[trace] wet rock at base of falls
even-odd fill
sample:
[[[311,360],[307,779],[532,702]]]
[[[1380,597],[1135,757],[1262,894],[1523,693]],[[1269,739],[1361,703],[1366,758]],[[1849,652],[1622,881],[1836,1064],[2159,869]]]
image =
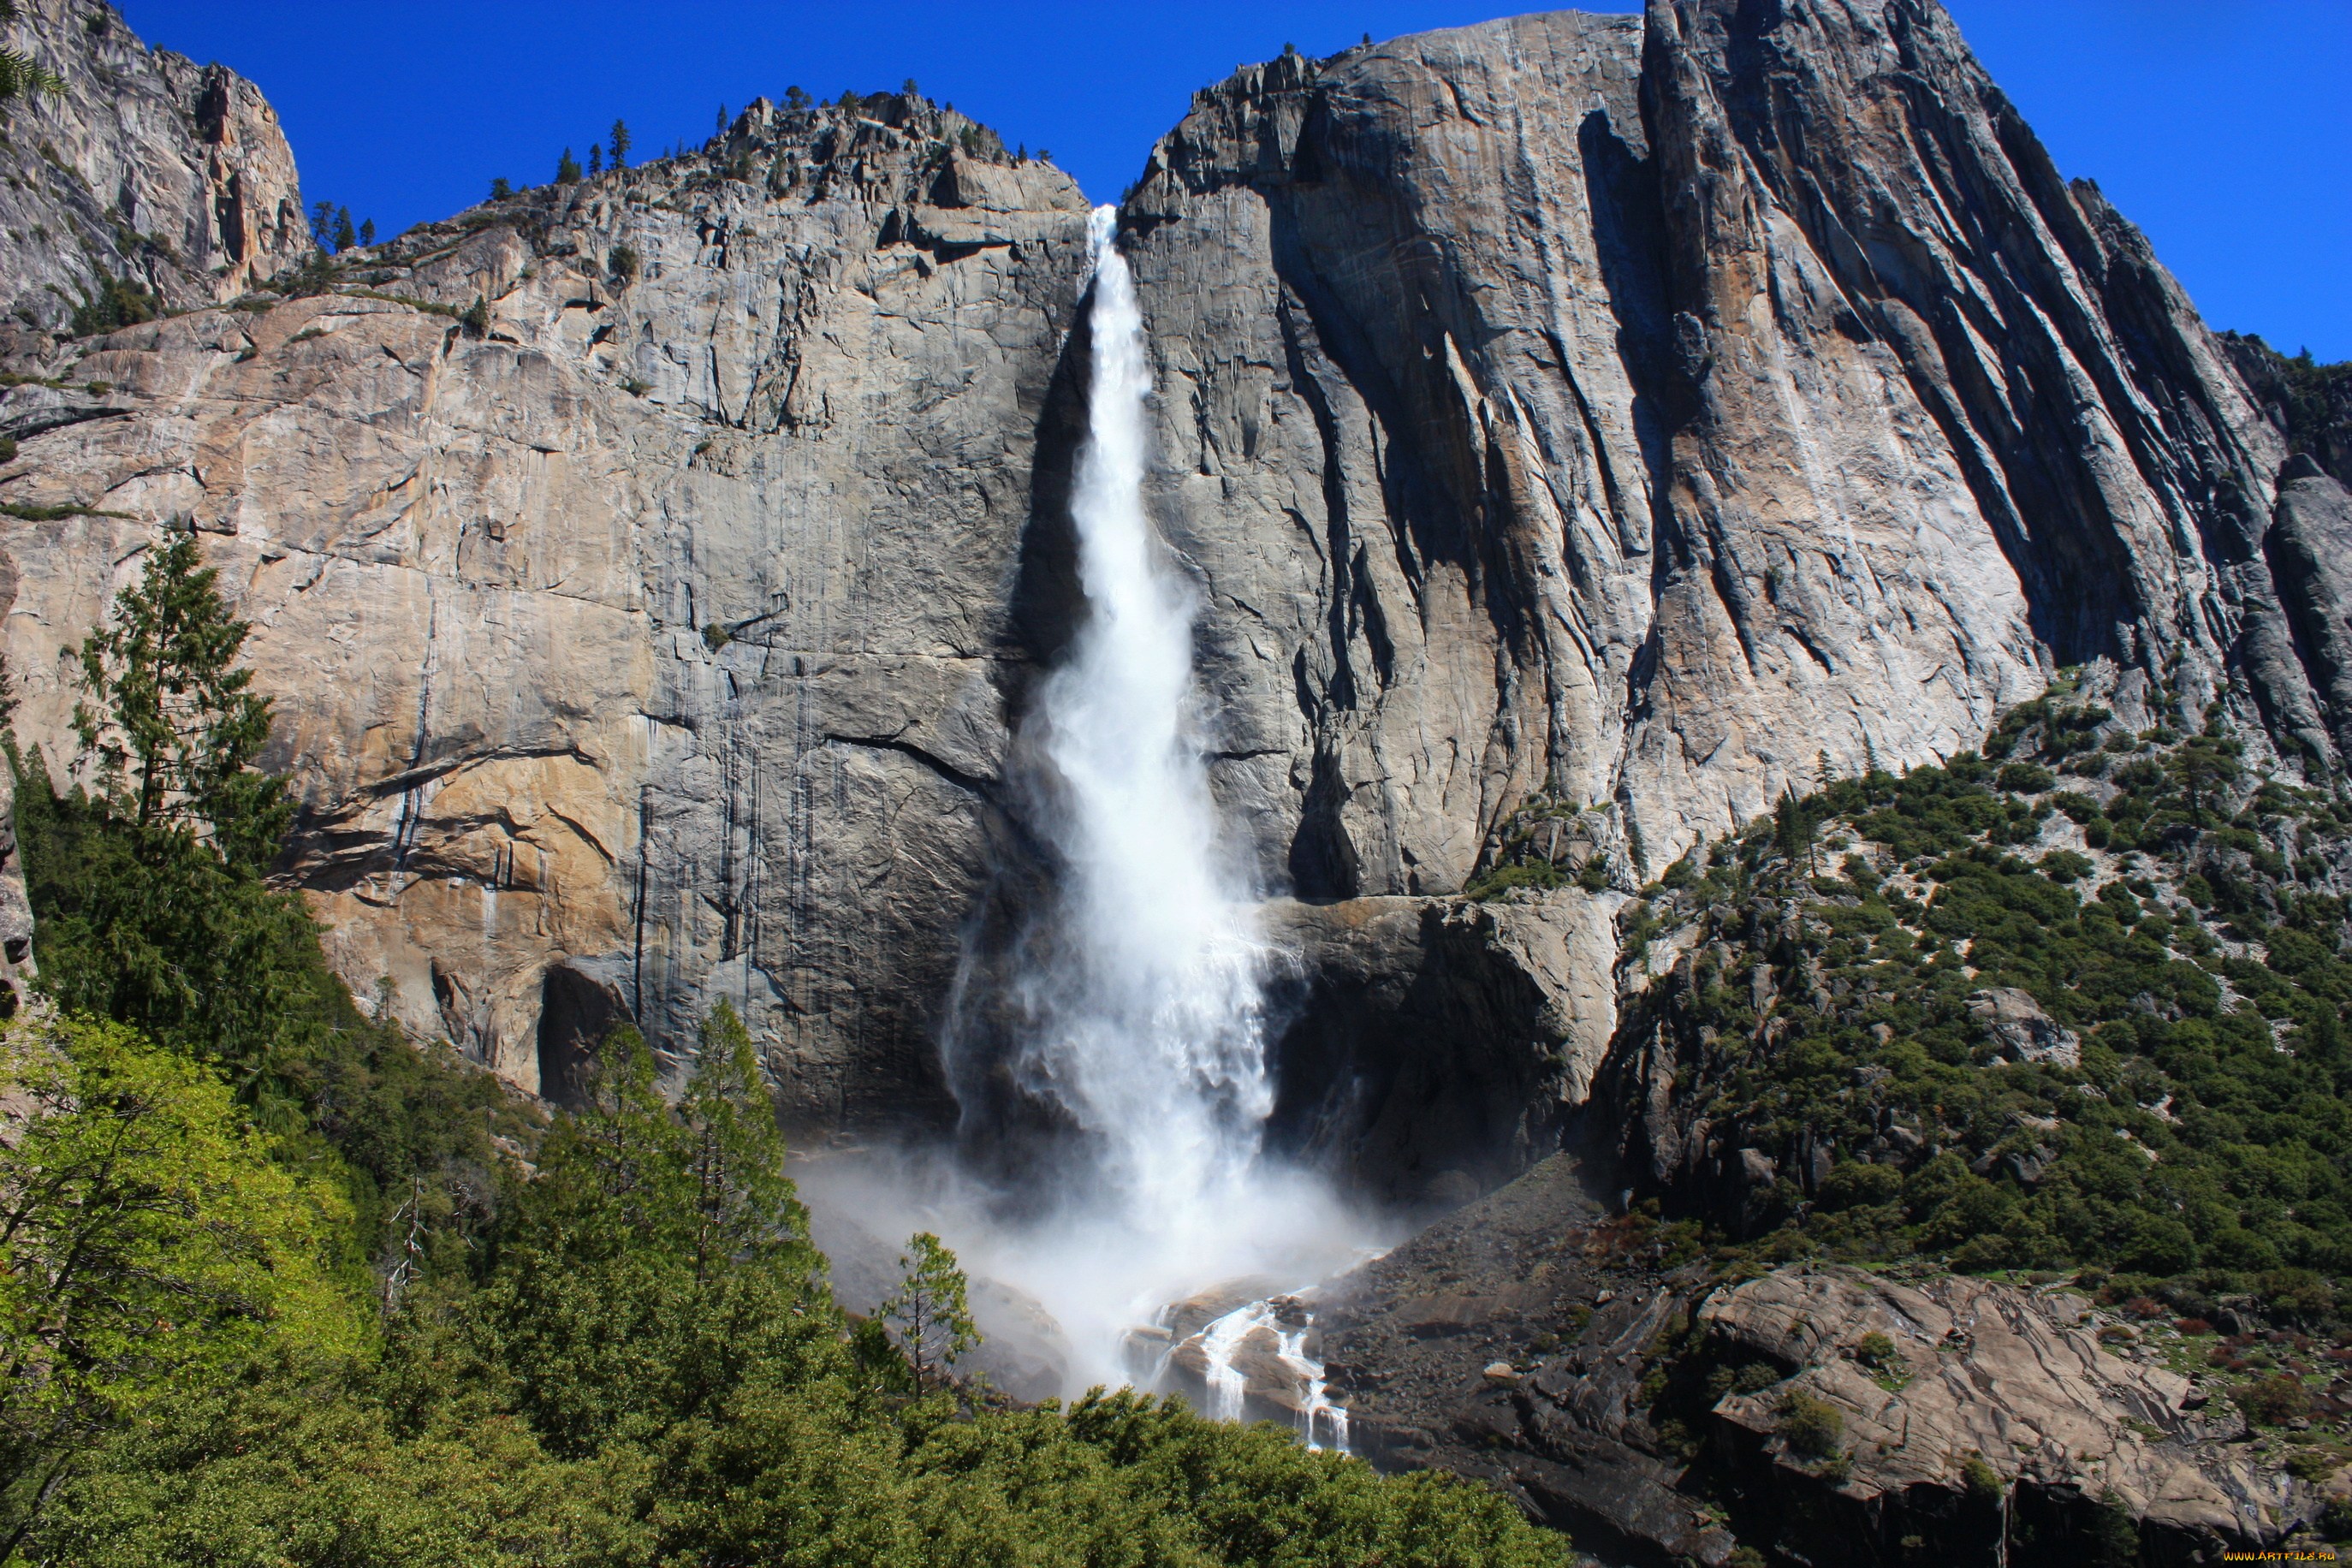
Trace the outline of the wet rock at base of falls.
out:
[[[1605,1211],[1584,1186],[1575,1160],[1556,1154],[1499,1190],[1438,1221],[1391,1253],[1330,1283],[1320,1311],[1330,1397],[1349,1408],[1351,1448],[1383,1469],[1443,1468],[1499,1485],[1535,1518],[1569,1531],[1580,1546],[1624,1562],[1685,1557],[1713,1565],[1727,1562],[1736,1543],[1698,1499],[1675,1490],[1686,1467],[1658,1453],[1636,1399],[1647,1365],[1642,1352],[1685,1298],[1653,1278],[1605,1271],[1586,1254]],[[1486,1375],[1497,1363],[1515,1373],[1510,1384]],[[1570,1326],[1589,1312],[1580,1341]]]
[[[1265,1277],[1244,1277],[1220,1282],[1168,1305],[1160,1315],[1161,1324],[1179,1340],[1194,1335],[1213,1321],[1254,1302],[1265,1300],[1282,1290],[1285,1282]]]
[[[1239,1419],[1245,1422],[1267,1420],[1296,1427],[1301,1424],[1309,1401],[1309,1382],[1302,1369],[1283,1357],[1279,1333],[1262,1323],[1248,1330],[1226,1354],[1225,1365],[1241,1382]],[[1187,1337],[1170,1352],[1160,1371],[1156,1392],[1181,1395],[1196,1411],[1217,1415],[1219,1404],[1212,1381],[1213,1360],[1204,1329]],[[1251,1302],[1237,1303],[1236,1311]]]

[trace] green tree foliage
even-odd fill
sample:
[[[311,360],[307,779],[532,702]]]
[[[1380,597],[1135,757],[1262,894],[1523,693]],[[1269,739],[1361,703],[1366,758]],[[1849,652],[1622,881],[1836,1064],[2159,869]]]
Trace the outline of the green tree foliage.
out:
[[[0,105],[41,90],[60,96],[65,91],[62,79],[20,51],[0,48]],[[13,0],[0,0],[0,26],[13,25],[18,18],[18,9]]]
[[[990,1563],[1059,1565],[1402,1563],[1435,1568],[1566,1568],[1568,1542],[1528,1525],[1500,1495],[1439,1477],[1385,1479],[1359,1461],[1303,1450],[1285,1430],[1208,1423],[1180,1405],[1125,1394],[1022,1412],[974,1405],[945,1384],[919,1392],[905,1358],[833,1305],[808,1245],[747,1030],[723,1007],[704,1023],[693,1074],[674,1107],[656,1092],[652,1054],[626,1029],[607,1042],[584,1110],[552,1131],[477,1268],[452,1271],[395,1319],[374,1364],[284,1355],[257,1363],[242,1384],[206,1384],[153,1410],[60,1489],[35,1544],[47,1560],[109,1568],[195,1559],[229,1568],[490,1563],[677,1565],[750,1562],[884,1568]],[[924,1254],[940,1302],[963,1292],[944,1249]]]
[[[910,1364],[918,1391],[945,1381],[957,1359],[980,1344],[980,1336],[968,1310],[965,1281],[953,1253],[928,1231],[912,1236],[899,1259],[901,1284],[877,1308],[876,1317],[896,1327],[897,1339]]]
[[[587,171],[588,175],[592,177],[598,175],[603,172],[603,153],[601,144],[592,143]]]
[[[515,193],[514,187],[509,180],[502,176],[492,178],[488,199],[491,201],[501,201],[511,197]]]
[[[101,274],[93,279],[90,290],[74,306],[70,330],[75,336],[100,335],[155,319],[160,312],[160,301],[154,294],[129,279]]]
[[[146,834],[202,839],[233,868],[257,870],[273,856],[294,812],[283,779],[253,767],[270,734],[270,703],[251,689],[251,672],[236,664],[251,626],[229,615],[217,591],[217,569],[203,565],[195,537],[178,533],[148,552],[141,581],[117,593],[111,624],[91,632],[78,650],[84,699],[74,710],[73,726],[94,773],[98,800],[111,816]]]
[[[428,1251],[452,1244],[496,1206],[492,1135],[520,1131],[520,1119],[490,1080],[412,1045],[383,1018],[363,1018],[319,952],[318,929],[298,898],[262,879],[291,814],[281,780],[253,769],[268,736],[269,708],[236,665],[247,628],[229,616],[191,537],[180,535],[150,552],[139,581],[118,595],[114,620],[82,644],[84,767],[95,788],[58,793],[43,761],[8,748],[16,773],[16,819],[36,921],[40,987],[66,1010],[124,1022],[188,1058],[215,1064],[279,1133],[308,1129],[340,1152],[356,1211],[356,1245],[372,1255],[391,1211],[405,1204]]]
[[[361,247],[372,247],[375,241],[377,230],[372,218],[362,222],[360,226],[357,237]]]
[[[519,1193],[499,1242],[497,1268],[480,1292],[471,1321],[478,1352],[514,1379],[516,1405],[556,1454],[583,1458],[616,1440],[636,1438],[715,1410],[755,1365],[770,1375],[810,1376],[832,1356],[835,1322],[802,1208],[782,1170],[783,1147],[740,1022],[724,1004],[703,1026],[704,1052],[675,1110],[656,1092],[653,1057],[635,1029],[620,1028],[604,1045],[591,1085],[593,1113],[559,1122],[539,1150],[539,1176]]]
[[[339,252],[355,247],[359,241],[350,209],[346,206],[339,206],[336,211],[331,237],[333,248]]]
[[[579,183],[582,177],[582,168],[573,154],[572,148],[567,146],[560,155],[555,174],[555,183],[562,184],[571,184]]]
[[[0,1525],[13,1543],[92,1441],[155,1405],[227,1372],[268,1339],[299,1344],[310,1353],[349,1353],[359,1347],[357,1314],[328,1269],[349,1210],[333,1186],[275,1163],[219,1081],[193,1062],[154,1047],[117,1025],[28,1020],[0,1039],[0,1093],[18,1100],[24,1120],[0,1154]]]
[[[2304,784],[2254,776],[2221,721],[2124,734],[2103,709],[2068,701],[2063,690],[2009,713],[1986,749],[2007,766],[1968,753],[1897,778],[1875,770],[1783,806],[1740,840],[1718,844],[1626,915],[1634,947],[1671,924],[1696,923],[1696,956],[1641,1005],[1676,1050],[1680,1105],[1729,1147],[1763,1149],[1788,1173],[1826,1172],[1754,1194],[1737,1216],[1694,1192],[1684,1214],[1742,1234],[1762,1256],[1882,1259],[1925,1252],[1969,1270],[2090,1265],[2166,1281],[2183,1302],[2231,1292],[2259,1294],[2273,1315],[2308,1321],[2332,1310],[2352,1269],[2352,932],[2331,879],[2352,836],[2352,804]],[[1969,999],[1995,986],[2021,989],[2080,1041],[2080,1066],[2018,1059]],[[1848,843],[1842,878],[1809,875],[1790,819]],[[2064,816],[2090,847],[2023,854]]]
[[[624,120],[616,118],[608,134],[607,145],[612,167],[616,170],[628,167],[628,155],[634,144],[632,135]]]

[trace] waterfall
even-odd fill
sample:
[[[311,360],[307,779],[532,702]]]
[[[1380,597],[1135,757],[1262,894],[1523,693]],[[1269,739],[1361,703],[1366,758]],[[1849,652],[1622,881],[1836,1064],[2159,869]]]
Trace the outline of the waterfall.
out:
[[[1304,1287],[1356,1260],[1373,1228],[1318,1179],[1265,1154],[1263,1133],[1275,1105],[1266,989],[1279,955],[1259,931],[1255,879],[1228,847],[1207,776],[1207,709],[1193,675],[1197,596],[1146,509],[1151,376],[1136,284],[1118,244],[1115,208],[1092,214],[1087,419],[1070,499],[1081,613],[1067,647],[1037,685],[1019,729],[1007,782],[1053,877],[1005,928],[973,923],[944,1045],[968,1122],[988,1139],[1036,1140],[973,1186],[961,1173],[926,1178],[919,1156],[898,1161],[901,1197],[874,1182],[861,1222],[943,1234],[971,1269],[1034,1300],[1066,1339],[1066,1393],[1150,1376],[1166,1344],[1162,1310],[1201,1291]]]
[[[1143,503],[1150,380],[1143,323],[1130,269],[1117,245],[1114,207],[1092,214],[1091,378],[1086,435],[1070,505],[1087,614],[1064,662],[1044,682],[1032,719],[1045,766],[1041,824],[1066,862],[1050,939],[1016,992],[1029,1030],[1021,1062],[1027,1085],[1057,1102],[1092,1139],[1108,1200],[1180,1252],[1246,1181],[1273,1100],[1265,1051],[1264,953],[1247,889],[1224,867],[1202,747],[1192,676],[1194,597],[1158,538]]]

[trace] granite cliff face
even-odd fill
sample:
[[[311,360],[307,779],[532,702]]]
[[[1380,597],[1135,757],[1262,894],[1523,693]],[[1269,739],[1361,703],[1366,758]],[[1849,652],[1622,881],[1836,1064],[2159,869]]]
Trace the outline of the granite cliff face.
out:
[[[0,153],[8,169],[0,185],[0,309],[16,327],[58,330],[111,279],[128,282],[173,309],[217,303],[301,260],[314,249],[303,213],[294,158],[271,108],[255,86],[217,63],[203,66],[168,50],[151,49],[131,34],[112,5],[58,0],[21,0],[13,45],[65,83],[62,93],[34,92],[10,106]]]
[[[1399,1127],[1364,1180],[1411,1195],[1455,1169],[1487,1185],[1539,1148],[1549,1107],[1583,1098],[1610,1039],[1612,892],[1818,775],[1956,752],[2057,666],[2105,658],[2132,683],[2171,663],[2307,758],[2348,745],[2342,487],[2301,469],[2146,244],[2087,184],[2067,185],[1935,5],[1691,2],[1633,16],[1537,16],[1248,69],[1209,89],[1154,153],[1122,216],[1159,363],[1158,516],[1199,589],[1219,792],[1306,952],[1280,1124],[1311,1148]],[[522,195],[343,258],[303,294],[239,290],[309,254],[284,147],[250,89],[37,3],[26,14],[37,53],[76,85],[17,114],[11,146],[53,142],[91,203],[135,162],[138,212],[171,209],[195,271],[143,273],[187,312],[94,339],[19,334],[0,425],[26,436],[0,500],[79,513],[7,523],[21,733],[63,762],[71,695],[61,661],[162,522],[194,523],[240,595],[306,812],[284,875],[309,891],[356,987],[390,974],[400,1016],[529,1087],[559,1095],[578,1044],[625,1012],[667,1043],[714,997],[732,997],[759,1031],[788,1114],[804,1129],[952,1116],[937,1047],[966,926],[1018,905],[1040,866],[1004,764],[1031,672],[1058,651],[1077,608],[1062,498],[1078,436],[1085,202],[1069,180],[920,99],[754,109],[689,156]],[[1570,802],[1600,885],[1483,918],[1451,904],[1531,794]],[[1329,1022],[1372,994],[1472,999],[1508,1043]],[[1448,1084],[1459,1114],[1409,1113]]]

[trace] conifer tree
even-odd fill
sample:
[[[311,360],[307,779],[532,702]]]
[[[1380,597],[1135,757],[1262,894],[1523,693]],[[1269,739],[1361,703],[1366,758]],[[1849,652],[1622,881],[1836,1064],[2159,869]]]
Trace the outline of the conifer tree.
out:
[[[231,866],[257,873],[273,857],[296,809],[286,795],[287,778],[254,771],[270,732],[271,703],[250,689],[252,672],[236,665],[251,626],[230,616],[217,591],[217,568],[205,566],[193,531],[177,534],[149,554],[140,582],[116,595],[113,625],[93,630],[79,649],[84,700],[77,704],[72,724],[95,771],[96,793],[110,815],[145,832],[204,839]]]
[[[502,176],[492,178],[488,200],[499,201],[512,196],[515,193],[510,181]]]
[[[944,1383],[954,1362],[980,1343],[980,1336],[968,1310],[966,1280],[952,1252],[929,1232],[911,1236],[898,1261],[903,1275],[898,1289],[877,1308],[877,1318],[898,1325],[898,1337],[913,1373],[918,1391]]]
[[[341,206],[337,210],[332,237],[334,247],[339,252],[355,247],[359,241],[350,209],[346,206]]]
[[[372,218],[362,222],[360,226],[358,235],[360,245],[363,247],[371,247],[374,244],[377,229]]]
[[[592,144],[587,171],[588,175],[592,177],[598,175],[603,172],[603,156],[601,144]]]
[[[567,146],[560,156],[554,182],[560,184],[578,184],[582,177],[581,166],[574,157],[572,148]]]
[[[610,132],[608,143],[612,167],[616,170],[627,168],[628,155],[633,144],[633,138],[624,120],[616,118]]]
[[[321,248],[331,248],[335,205],[331,202],[321,201],[314,204],[310,213],[310,226],[315,243]]]

